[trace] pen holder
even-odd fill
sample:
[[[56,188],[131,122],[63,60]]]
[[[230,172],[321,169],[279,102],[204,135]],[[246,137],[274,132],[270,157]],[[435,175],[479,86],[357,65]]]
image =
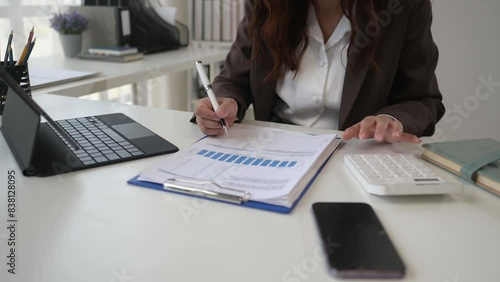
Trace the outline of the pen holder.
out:
[[[26,93],[31,98],[31,89],[29,77],[28,66],[27,64],[19,65],[15,65],[16,63],[14,60],[14,65],[3,66],[4,62],[0,62],[3,67],[14,79],[19,85]],[[0,114],[2,116],[7,97],[8,90],[8,86],[0,78]]]

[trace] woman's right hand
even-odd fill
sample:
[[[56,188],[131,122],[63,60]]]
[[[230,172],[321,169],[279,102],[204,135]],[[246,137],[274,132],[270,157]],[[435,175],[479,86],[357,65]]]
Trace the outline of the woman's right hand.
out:
[[[217,98],[219,105],[218,109],[215,113],[209,99],[206,97],[199,101],[197,106],[195,110],[196,120],[197,125],[204,134],[209,135],[216,135],[223,134],[224,131],[220,123],[220,119],[224,119],[228,127],[232,126],[236,119],[238,109],[238,105],[235,99],[231,98]]]

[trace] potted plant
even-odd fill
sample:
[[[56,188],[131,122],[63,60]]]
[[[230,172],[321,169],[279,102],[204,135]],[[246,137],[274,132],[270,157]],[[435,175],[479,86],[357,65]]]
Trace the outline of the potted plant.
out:
[[[77,55],[81,50],[82,36],[82,32],[86,30],[88,26],[88,20],[83,16],[76,11],[73,10],[68,12],[60,13],[56,13],[51,17],[50,22],[50,27],[57,31],[59,33],[64,53],[66,57],[73,57]]]

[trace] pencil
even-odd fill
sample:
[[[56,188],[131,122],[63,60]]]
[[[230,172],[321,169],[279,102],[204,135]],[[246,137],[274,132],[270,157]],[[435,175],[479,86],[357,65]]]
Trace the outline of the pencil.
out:
[[[33,39],[34,31],[34,26],[33,26],[30,32],[28,40],[28,44],[32,44],[31,43]]]
[[[27,64],[29,57],[31,53],[36,42],[36,38],[35,37],[31,43],[30,42],[30,46],[29,48],[26,56],[23,62],[21,63],[23,64]]]
[[[14,61],[13,56],[14,58],[13,54],[13,50],[11,46],[9,46],[9,52],[10,62],[9,64],[10,66],[14,66]]]
[[[4,66],[7,66],[8,65],[9,53],[9,49],[11,45],[13,37],[13,30],[12,30],[9,36],[7,46],[5,53],[4,60]]]
[[[24,48],[22,53],[17,63],[17,65],[19,65],[24,61],[29,48],[30,44],[27,43]]]

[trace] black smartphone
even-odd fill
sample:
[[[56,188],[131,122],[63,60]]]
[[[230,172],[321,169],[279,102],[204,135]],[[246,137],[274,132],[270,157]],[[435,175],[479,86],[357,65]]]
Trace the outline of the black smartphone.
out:
[[[371,206],[365,203],[313,203],[313,210],[331,272],[334,276],[342,278],[402,278],[405,274],[405,266]]]

